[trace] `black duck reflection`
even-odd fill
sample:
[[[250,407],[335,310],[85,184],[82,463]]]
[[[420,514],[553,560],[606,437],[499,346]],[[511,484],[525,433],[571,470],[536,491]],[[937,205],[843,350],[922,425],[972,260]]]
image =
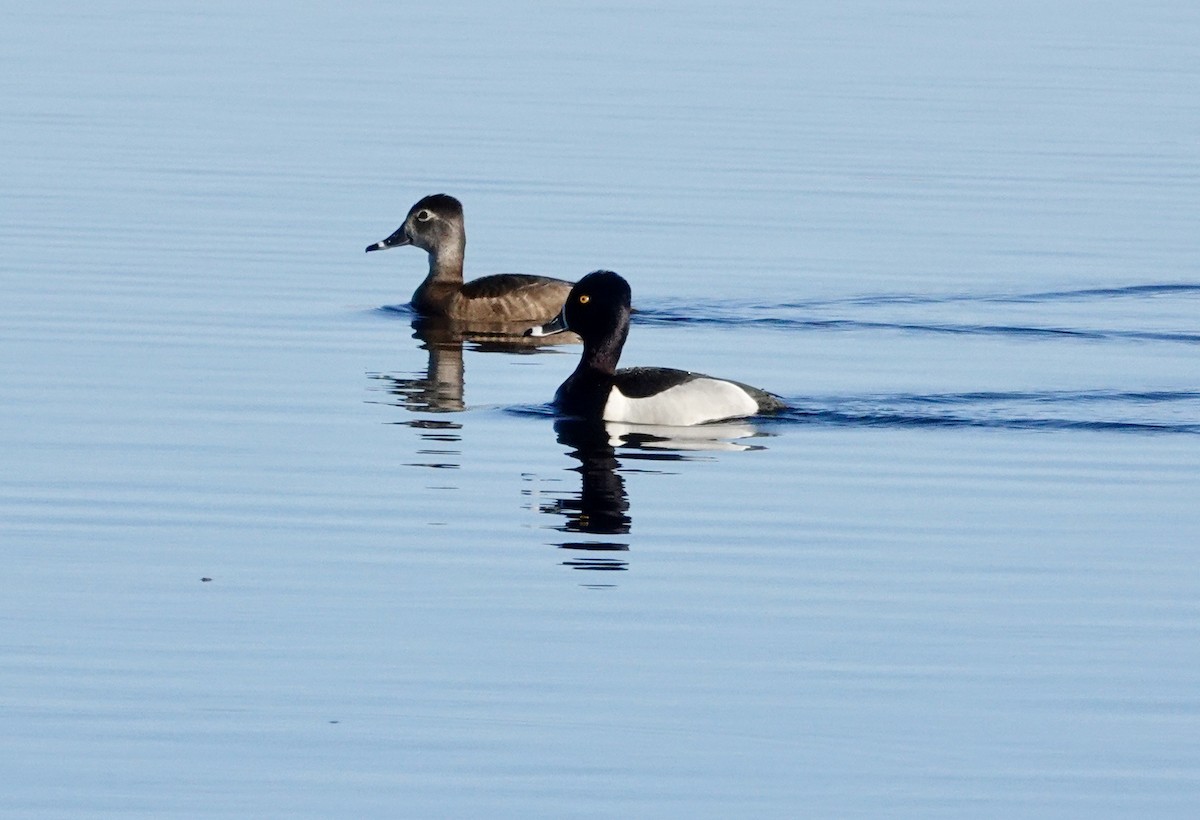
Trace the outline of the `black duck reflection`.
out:
[[[565,519],[553,529],[574,535],[599,536],[628,536],[632,528],[629,499],[621,472],[666,473],[664,469],[622,467],[621,461],[674,462],[703,458],[701,452],[740,451],[763,449],[761,445],[748,443],[743,440],[766,435],[748,422],[734,422],[693,427],[663,427],[605,422],[593,419],[560,418],[554,424],[558,442],[569,448],[567,455],[579,462],[571,470],[580,474],[580,491],[555,498],[540,505],[539,511]],[[629,552],[630,546],[626,538],[590,538],[556,542],[552,546],[577,552],[579,556],[563,561],[563,565],[576,569],[615,571],[628,570],[628,561],[612,554]]]

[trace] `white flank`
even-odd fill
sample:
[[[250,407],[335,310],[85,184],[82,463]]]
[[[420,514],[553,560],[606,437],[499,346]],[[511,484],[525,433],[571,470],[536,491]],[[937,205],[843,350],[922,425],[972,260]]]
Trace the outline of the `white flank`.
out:
[[[718,379],[699,378],[671,388],[658,394],[643,398],[630,398],[615,388],[611,391],[603,413],[603,419],[607,421],[654,425],[685,426],[732,418],[750,416],[758,412],[757,402],[736,384]]]

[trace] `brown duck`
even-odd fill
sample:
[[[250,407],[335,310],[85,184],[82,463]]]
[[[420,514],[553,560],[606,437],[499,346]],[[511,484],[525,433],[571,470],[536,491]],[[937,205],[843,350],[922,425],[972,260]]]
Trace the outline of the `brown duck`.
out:
[[[510,273],[491,275],[463,283],[463,263],[466,240],[462,205],[457,199],[444,193],[425,197],[412,206],[401,226],[387,238],[366,247],[367,252],[412,244],[426,251],[429,258],[429,273],[413,294],[412,307],[422,315],[475,323],[543,323],[552,319],[559,313],[572,286],[572,282],[541,276]]]

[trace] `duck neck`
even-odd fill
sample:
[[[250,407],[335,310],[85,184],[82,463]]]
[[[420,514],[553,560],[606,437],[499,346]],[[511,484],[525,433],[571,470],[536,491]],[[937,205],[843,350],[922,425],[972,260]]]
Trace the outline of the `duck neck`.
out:
[[[628,334],[629,326],[627,321],[616,328],[609,334],[605,334],[601,341],[591,342],[586,342],[580,364],[581,369],[585,368],[595,370],[608,375],[615,373],[620,356]]]
[[[461,284],[463,280],[463,263],[465,252],[465,232],[460,228],[447,235],[435,246],[428,250],[429,270],[425,283],[430,284],[435,282]]]

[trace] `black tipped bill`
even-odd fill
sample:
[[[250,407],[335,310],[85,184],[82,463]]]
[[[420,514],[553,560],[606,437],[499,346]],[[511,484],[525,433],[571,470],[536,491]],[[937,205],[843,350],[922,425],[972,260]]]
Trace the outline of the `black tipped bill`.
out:
[[[412,240],[408,235],[403,225],[385,239],[367,246],[365,251],[368,252],[408,245],[412,244]]]
[[[566,322],[564,313],[560,313],[557,317],[542,325],[533,327],[525,331],[523,335],[527,336],[538,337],[547,336],[566,331],[569,329]]]

